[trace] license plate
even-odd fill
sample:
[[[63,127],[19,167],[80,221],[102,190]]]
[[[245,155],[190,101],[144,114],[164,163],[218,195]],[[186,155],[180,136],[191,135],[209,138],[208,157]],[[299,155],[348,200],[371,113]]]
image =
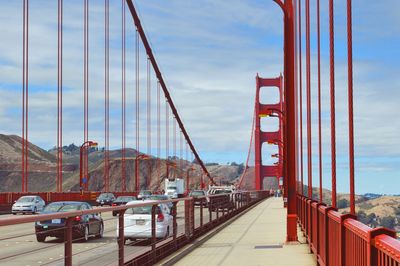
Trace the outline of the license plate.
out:
[[[145,220],[136,220],[136,225],[144,225],[145,224]]]
[[[56,223],[57,224],[61,223],[61,219],[52,219],[52,223]]]

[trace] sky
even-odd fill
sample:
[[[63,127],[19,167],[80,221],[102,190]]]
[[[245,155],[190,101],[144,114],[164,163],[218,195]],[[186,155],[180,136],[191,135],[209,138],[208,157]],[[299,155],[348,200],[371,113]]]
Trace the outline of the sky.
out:
[[[283,72],[282,13],[273,1],[250,0],[212,1],[173,0],[169,1],[136,0],[135,4],[157,60],[185,126],[204,162],[245,162],[250,139],[255,91],[255,77],[257,73],[262,77],[277,77]],[[355,131],[356,193],[369,192],[399,194],[400,180],[400,139],[398,135],[400,128],[399,110],[400,82],[398,61],[400,57],[400,1],[387,0],[384,5],[378,1],[353,0],[354,115]],[[30,0],[30,52],[29,56],[30,108],[29,140],[45,149],[56,145],[57,39],[57,1]],[[0,11],[0,31],[2,35],[0,47],[0,133],[21,135],[22,1],[2,1]],[[83,13],[81,0],[64,1],[64,61],[63,78],[64,100],[64,144],[82,144],[82,78],[83,34],[82,29]],[[335,49],[337,141],[337,159],[338,191],[348,192],[347,48],[346,22],[344,1],[335,1]],[[89,60],[90,119],[89,124],[89,136],[104,146],[104,1],[90,1]],[[110,148],[120,148],[121,142],[121,1],[112,0],[110,10]],[[323,187],[331,187],[330,154],[329,67],[329,52],[327,4],[321,0],[321,46],[323,170]],[[127,15],[127,147],[134,147],[134,31],[131,18]],[[316,21],[314,4],[312,0],[311,17],[312,135],[317,137]],[[146,84],[145,61],[141,61],[141,130],[145,131],[145,88]],[[313,184],[318,186],[318,144],[313,140]],[[276,101],[276,90],[263,92],[262,99]],[[266,162],[272,162],[268,155],[276,152],[268,148],[264,155]],[[265,128],[274,128],[274,121],[266,121],[261,125]],[[145,133],[141,133],[141,147],[146,147]],[[154,133],[152,139],[154,155],[156,141]],[[152,106],[153,118],[156,114],[154,100]],[[305,88],[305,71],[303,71],[303,88]],[[154,89],[155,79],[153,74],[152,83]],[[157,97],[153,88],[152,98]],[[303,177],[307,177],[306,166]],[[145,58],[142,48],[141,59]],[[157,127],[154,119],[152,127]],[[303,57],[305,52],[303,39]]]

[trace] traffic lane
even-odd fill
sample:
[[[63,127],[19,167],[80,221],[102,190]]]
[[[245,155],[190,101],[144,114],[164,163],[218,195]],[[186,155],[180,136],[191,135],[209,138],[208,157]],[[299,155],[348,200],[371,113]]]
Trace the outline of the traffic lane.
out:
[[[9,236],[13,235],[17,236],[23,233],[25,235],[11,239],[0,241],[0,259],[0,264],[15,265],[33,265],[56,264],[63,263],[64,251],[64,246],[63,241],[54,238],[50,238],[44,243],[37,242],[35,237],[33,223],[2,227],[0,227],[0,235],[3,237],[8,232]],[[118,247],[116,239],[117,217],[113,217],[111,212],[101,214],[104,220],[105,228],[104,238],[100,239],[91,239],[86,243],[74,242],[73,245],[74,263],[84,264],[91,263],[93,258],[102,257],[105,259],[100,260],[100,265],[108,264],[104,262],[112,262],[118,257]],[[125,253],[129,254],[148,251],[149,242],[143,241],[139,241],[131,245],[125,245]],[[177,208],[178,235],[184,234],[184,207],[181,203]],[[196,217],[196,222],[198,225],[201,217]],[[21,256],[13,256],[18,254],[25,254]]]
[[[37,242],[33,223],[15,225],[0,227],[0,234],[4,240],[3,234],[5,234],[9,231],[14,233],[8,233],[9,236],[16,235],[17,237],[0,241],[0,265],[5,262],[9,265],[19,265],[34,264],[38,265],[46,263],[53,260],[64,257],[64,244],[63,240],[50,237],[46,238],[46,242],[44,243]],[[77,253],[91,248],[95,248],[102,245],[111,243],[116,234],[116,229],[117,219],[110,214],[112,213],[104,213],[103,215],[105,232],[103,239],[95,239],[91,238],[87,243],[79,242],[73,242],[73,253]],[[23,236],[17,236],[22,234],[15,230],[19,230],[25,233]],[[19,254],[24,254],[22,255],[16,256]]]

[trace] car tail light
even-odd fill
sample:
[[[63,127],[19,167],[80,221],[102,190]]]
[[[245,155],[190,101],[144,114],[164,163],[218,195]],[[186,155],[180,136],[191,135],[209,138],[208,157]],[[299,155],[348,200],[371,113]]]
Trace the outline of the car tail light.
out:
[[[80,216],[76,216],[74,220],[78,222],[81,221],[81,217]]]
[[[117,206],[117,204],[113,203],[112,206]]]
[[[157,222],[163,222],[164,220],[164,215],[161,213],[157,215]]]

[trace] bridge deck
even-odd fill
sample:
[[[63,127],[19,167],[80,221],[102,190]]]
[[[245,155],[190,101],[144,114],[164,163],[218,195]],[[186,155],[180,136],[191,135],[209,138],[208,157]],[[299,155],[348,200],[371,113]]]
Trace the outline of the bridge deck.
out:
[[[252,209],[219,232],[183,258],[176,265],[275,265],[315,265],[316,262],[312,254],[309,253],[309,248],[299,230],[299,244],[285,245],[286,229],[286,210],[283,206],[282,198],[269,198]]]

